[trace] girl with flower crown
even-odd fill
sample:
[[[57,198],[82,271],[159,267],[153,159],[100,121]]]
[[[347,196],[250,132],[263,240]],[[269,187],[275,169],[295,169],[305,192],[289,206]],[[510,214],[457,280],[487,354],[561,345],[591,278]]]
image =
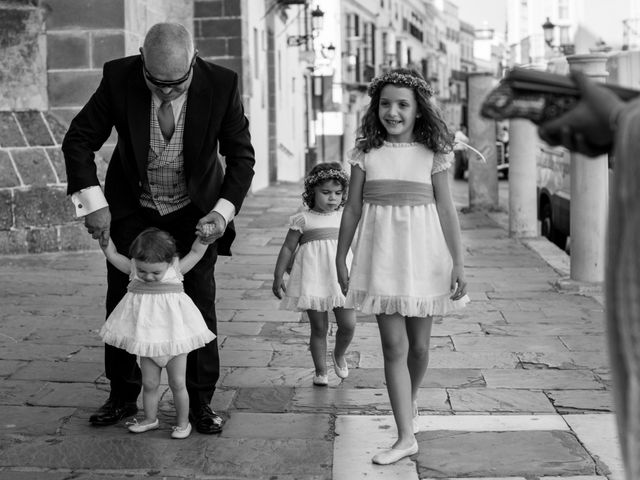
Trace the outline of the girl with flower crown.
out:
[[[338,328],[335,335],[335,346],[331,356],[335,373],[342,380],[349,374],[345,353],[353,337],[356,322],[354,309],[344,308],[345,297],[337,280],[335,259],[339,227],[349,179],[339,162],[316,164],[306,177],[304,182],[303,203],[309,208],[290,217],[289,229],[276,262],[272,289],[277,298],[282,298],[281,309],[307,312],[311,326],[310,349],[315,369],[313,384],[319,386],[328,386],[328,379],[326,363],[327,350],[328,312],[333,310]],[[284,274],[293,259],[288,282],[284,283]],[[350,258],[345,255],[345,267]]]
[[[339,282],[346,295],[346,305],[376,317],[381,336],[386,384],[399,438],[391,448],[377,453],[371,460],[378,464],[393,463],[418,451],[415,435],[419,430],[417,397],[420,385],[426,372],[430,337],[433,318],[462,307],[468,302],[459,222],[449,187],[448,169],[452,163],[453,137],[432,100],[432,88],[416,71],[398,68],[374,78],[367,91],[372,100],[363,117],[355,147],[349,154],[351,169],[350,192],[341,221],[336,261]],[[352,271],[347,270],[347,254],[355,236]]]

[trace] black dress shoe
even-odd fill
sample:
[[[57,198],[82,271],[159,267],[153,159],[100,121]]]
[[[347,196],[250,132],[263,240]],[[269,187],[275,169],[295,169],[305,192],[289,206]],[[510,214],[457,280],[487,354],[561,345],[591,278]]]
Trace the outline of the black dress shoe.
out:
[[[135,402],[119,402],[111,398],[109,398],[106,403],[97,410],[89,419],[90,423],[96,426],[104,426],[116,424],[123,419],[134,415],[139,411]]]
[[[196,430],[200,433],[205,434],[213,434],[220,433],[222,430],[223,421],[221,417],[210,409],[209,405],[201,405],[196,408],[191,410],[189,416],[191,421],[195,426]]]

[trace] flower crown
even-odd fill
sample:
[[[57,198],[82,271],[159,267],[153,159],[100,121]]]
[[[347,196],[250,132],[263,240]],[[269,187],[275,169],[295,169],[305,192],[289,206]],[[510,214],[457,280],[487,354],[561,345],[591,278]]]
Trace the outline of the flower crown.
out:
[[[323,181],[330,180],[330,179],[337,180],[341,182],[348,183],[349,179],[347,174],[341,170],[335,169],[330,169],[326,170],[322,170],[316,173],[305,178],[304,185],[305,183],[305,187],[312,187]]]
[[[427,97],[433,96],[434,91],[430,84],[421,78],[413,75],[397,72],[388,72],[375,77],[368,86],[368,96],[373,97],[384,85],[391,84],[416,89],[422,93]]]

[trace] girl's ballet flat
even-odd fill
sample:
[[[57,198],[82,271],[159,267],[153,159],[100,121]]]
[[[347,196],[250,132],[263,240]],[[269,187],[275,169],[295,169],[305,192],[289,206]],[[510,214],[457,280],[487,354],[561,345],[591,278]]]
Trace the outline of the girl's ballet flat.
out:
[[[183,439],[187,438],[190,434],[192,430],[192,427],[190,423],[187,423],[187,426],[182,428],[178,426],[174,426],[172,429],[171,437],[175,439]]]
[[[326,375],[315,375],[313,379],[313,384],[317,386],[327,386],[328,384],[328,376]]]
[[[405,449],[398,449],[394,448],[383,451],[377,454],[372,458],[372,462],[379,465],[385,465],[392,464],[406,457],[416,454],[418,451],[418,445],[417,441],[414,441],[413,445]]]
[[[339,378],[344,379],[348,377],[349,373],[348,365],[347,365],[345,360],[345,365],[344,367],[340,367],[336,361],[334,353],[332,351],[331,356],[333,362],[334,370],[336,374]]]
[[[142,433],[159,428],[159,421],[157,418],[154,422],[147,424],[136,423],[137,421],[128,426],[128,430],[133,433]]]

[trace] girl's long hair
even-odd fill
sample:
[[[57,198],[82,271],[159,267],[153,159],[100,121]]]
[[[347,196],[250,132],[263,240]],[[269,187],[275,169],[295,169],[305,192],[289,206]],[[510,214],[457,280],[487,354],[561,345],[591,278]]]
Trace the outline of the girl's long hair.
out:
[[[413,130],[415,141],[424,145],[435,153],[449,153],[452,149],[454,136],[443,119],[440,110],[430,99],[431,95],[423,89],[419,89],[412,85],[394,81],[385,82],[375,79],[372,83],[377,81],[381,84],[371,92],[371,100],[362,120],[356,140],[356,149],[366,152],[381,146],[386,138],[387,134],[378,116],[381,92],[385,85],[391,84],[398,87],[410,88],[414,93],[417,104],[417,114]],[[399,68],[390,71],[406,78],[415,77],[425,83],[425,81],[421,74],[412,69]],[[384,79],[384,74],[380,76]]]

